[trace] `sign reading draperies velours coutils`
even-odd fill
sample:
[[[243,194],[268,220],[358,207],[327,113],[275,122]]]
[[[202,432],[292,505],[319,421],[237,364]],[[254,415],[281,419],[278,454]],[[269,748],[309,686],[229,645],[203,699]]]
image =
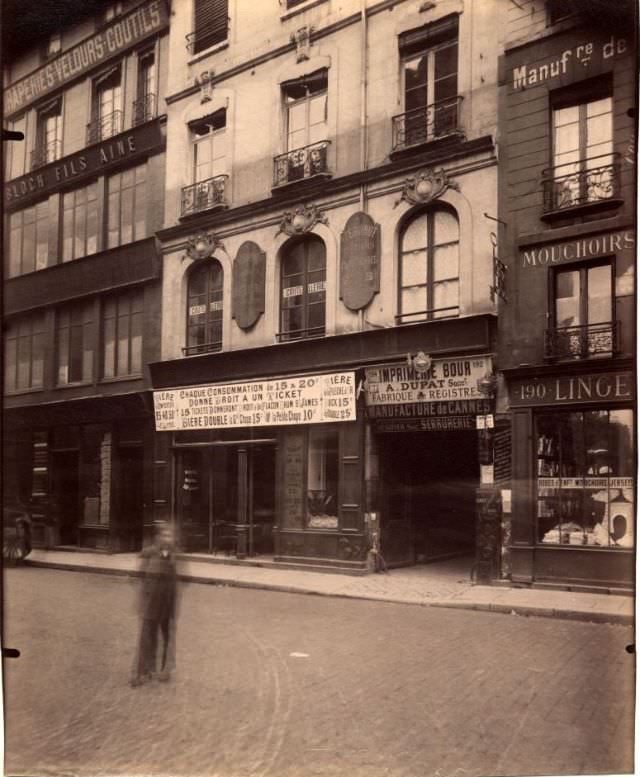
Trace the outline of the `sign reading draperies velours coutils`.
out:
[[[274,426],[352,421],[356,419],[355,392],[355,372],[344,372],[225,384],[215,384],[154,391],[156,431],[178,431],[183,430]]]
[[[379,290],[380,246],[380,227],[366,213],[358,212],[350,216],[341,235],[340,286],[340,295],[346,307],[351,310],[359,310],[367,306]]]
[[[70,49],[62,53],[40,68],[6,88],[4,94],[4,109],[7,116],[17,113],[32,103],[75,79],[128,49],[167,26],[168,16],[166,4],[161,0],[153,0],[141,5]]]
[[[266,255],[255,242],[246,241],[240,247],[233,265],[233,295],[232,314],[240,328],[249,329],[255,324],[264,311],[265,303],[265,287]]]

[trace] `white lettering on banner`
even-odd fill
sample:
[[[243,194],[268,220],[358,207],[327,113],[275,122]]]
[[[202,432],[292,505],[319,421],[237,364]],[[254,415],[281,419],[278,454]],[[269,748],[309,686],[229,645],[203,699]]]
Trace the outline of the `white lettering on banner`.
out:
[[[597,48],[593,41],[578,44],[575,48],[565,50],[554,58],[537,65],[523,65],[512,69],[512,88],[516,90],[538,85],[568,73],[572,63],[579,63],[585,67],[589,65]],[[625,54],[628,48],[626,39],[612,36],[598,50],[600,56],[603,61]]]
[[[190,306],[189,311],[189,316],[196,316],[201,315],[206,313],[206,305],[202,304]]]
[[[209,310],[212,311],[218,311],[223,309],[223,303],[220,299],[219,301],[214,301],[209,304]]]
[[[370,406],[428,402],[438,402],[446,400],[483,399],[476,382],[491,372],[491,358],[483,356],[442,360],[434,359],[426,372],[418,374],[407,365],[401,365],[366,369],[366,404]]]
[[[215,384],[179,389],[154,391],[156,431],[178,431],[182,430],[272,426],[352,421],[356,418],[355,395],[355,372],[347,372],[231,384]]]
[[[319,281],[317,282],[309,283],[307,287],[308,293],[320,292],[326,290],[326,281]]]

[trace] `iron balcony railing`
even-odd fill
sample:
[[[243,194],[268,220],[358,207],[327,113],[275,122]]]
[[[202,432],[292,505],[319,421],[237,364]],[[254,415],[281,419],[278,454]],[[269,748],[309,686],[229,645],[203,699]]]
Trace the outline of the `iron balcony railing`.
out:
[[[618,352],[619,332],[619,321],[568,327],[561,327],[545,330],[545,358],[554,360],[612,356]]]
[[[182,217],[220,207],[227,207],[228,204],[225,195],[228,179],[228,175],[219,175],[193,184],[182,188],[181,205],[181,215]]]
[[[133,117],[132,122],[134,127],[151,120],[157,116],[157,100],[156,95],[152,93],[148,93],[133,102]]]
[[[31,169],[33,170],[61,158],[62,154],[62,140],[55,140],[45,144],[40,145],[31,152]]]
[[[278,155],[274,159],[274,187],[280,186],[319,175],[330,176],[328,165],[328,149],[331,141],[325,140]]]
[[[123,129],[123,112],[119,109],[109,114],[96,118],[87,125],[87,145],[99,142],[119,134]]]
[[[458,317],[460,309],[458,305],[441,308],[403,313],[395,315],[396,324],[402,324],[415,323],[434,320],[438,320],[448,318]]]
[[[619,196],[619,153],[610,153],[561,165],[544,170],[542,176],[544,213],[548,213],[608,200]]]
[[[277,342],[285,342],[295,340],[316,338],[325,336],[325,325],[321,326],[311,327],[299,329],[293,329],[276,333]]]
[[[392,151],[396,151],[422,144],[453,134],[461,132],[460,116],[461,96],[450,98],[439,101],[431,105],[422,107],[392,117]]]
[[[186,356],[204,353],[218,352],[222,350],[222,340],[218,341],[215,341],[187,346],[182,348],[182,353]]]

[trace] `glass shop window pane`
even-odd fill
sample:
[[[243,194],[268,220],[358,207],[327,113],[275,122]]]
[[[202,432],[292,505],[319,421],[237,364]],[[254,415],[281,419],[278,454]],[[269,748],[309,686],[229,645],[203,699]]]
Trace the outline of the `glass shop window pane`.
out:
[[[338,442],[338,431],[332,428],[312,427],[309,429],[307,466],[307,516],[308,526],[314,528],[338,528],[338,475],[339,471]]]
[[[580,279],[579,271],[560,272],[556,276],[555,296],[556,296],[555,304],[556,326],[561,327],[576,326],[582,323],[580,315]]]
[[[612,319],[612,273],[610,265],[606,265],[589,268],[587,274],[588,302],[588,323],[593,324],[610,322]]]

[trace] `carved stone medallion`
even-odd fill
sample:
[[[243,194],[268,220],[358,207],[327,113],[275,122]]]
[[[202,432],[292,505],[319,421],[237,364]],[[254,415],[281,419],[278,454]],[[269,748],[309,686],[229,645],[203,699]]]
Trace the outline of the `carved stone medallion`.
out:
[[[218,248],[224,248],[223,243],[212,233],[208,233],[201,230],[187,240],[187,255],[194,260],[198,260],[208,258],[212,256]]]
[[[302,234],[308,232],[318,223],[328,224],[328,218],[322,213],[316,205],[301,205],[294,210],[285,212],[280,223],[276,236],[283,232],[288,235],[292,236]]]
[[[448,189],[459,190],[459,186],[456,182],[449,179],[446,172],[441,168],[437,170],[430,168],[406,179],[403,187],[403,191],[400,198],[396,203],[396,207],[401,201],[405,201],[411,204],[426,204],[441,196]]]

